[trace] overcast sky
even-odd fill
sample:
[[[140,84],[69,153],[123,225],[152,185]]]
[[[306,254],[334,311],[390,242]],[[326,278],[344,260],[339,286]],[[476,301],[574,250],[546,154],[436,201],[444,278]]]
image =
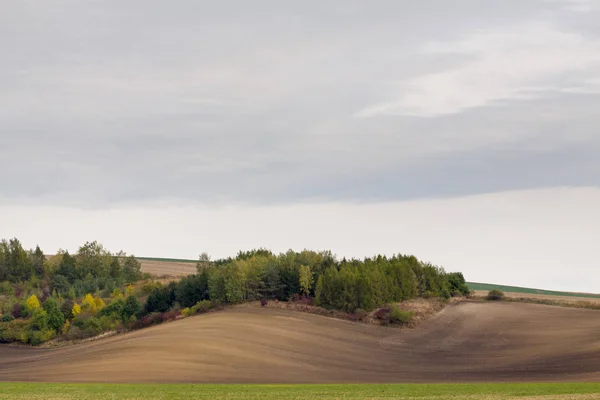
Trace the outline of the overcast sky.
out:
[[[49,253],[97,239],[111,249],[146,256],[193,258],[205,250],[215,257],[233,255],[237,250],[263,246],[277,251],[328,248],[340,256],[410,253],[452,271],[463,270],[468,280],[600,292],[598,257],[600,222],[600,0],[510,0],[489,2],[480,0],[368,1],[160,1],[2,0],[0,16],[0,238],[19,237],[28,248],[39,244]]]

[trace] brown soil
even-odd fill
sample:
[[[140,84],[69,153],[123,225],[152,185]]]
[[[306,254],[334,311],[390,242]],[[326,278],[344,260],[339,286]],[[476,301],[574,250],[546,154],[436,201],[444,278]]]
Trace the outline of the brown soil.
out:
[[[44,349],[0,347],[0,380],[82,382],[221,382],[225,383],[396,382],[541,381],[600,380],[600,311],[504,302],[465,302],[449,306],[414,330],[403,330],[356,323],[306,313],[270,308],[235,308],[181,320],[146,329],[66,348]]]

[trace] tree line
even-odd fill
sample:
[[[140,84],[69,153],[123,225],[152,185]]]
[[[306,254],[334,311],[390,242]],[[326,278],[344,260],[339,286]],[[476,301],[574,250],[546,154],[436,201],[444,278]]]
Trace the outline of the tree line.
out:
[[[141,308],[139,302],[132,294],[132,285],[144,277],[137,259],[122,252],[112,254],[96,241],[84,243],[73,256],[67,251],[60,250],[49,260],[39,246],[25,251],[19,239],[0,240],[0,342],[17,342],[39,344],[61,335],[71,338],[91,336],[117,327],[131,319]]]
[[[378,256],[364,259],[338,260],[329,252],[318,252],[306,250],[299,252],[290,251],[277,255],[266,249],[258,249],[239,253],[235,258],[222,259],[212,262],[204,255],[198,263],[197,273],[183,278],[178,282],[172,282],[167,285],[156,287],[148,297],[145,306],[146,312],[164,312],[175,306],[190,307],[198,302],[208,300],[217,304],[233,304],[264,299],[275,299],[283,301],[305,297],[313,299],[315,304],[326,308],[350,312],[359,310],[370,311],[389,303],[398,302],[417,297],[439,297],[447,299],[453,296],[463,296],[470,293],[461,272],[447,273],[444,269],[421,261],[410,255]]]
[[[328,309],[341,311],[351,314],[367,312],[417,297],[437,297],[445,299],[470,294],[461,272],[447,272],[442,268],[419,260],[411,255],[376,256],[362,259],[338,259],[329,251],[289,251],[277,254],[263,248],[238,252],[236,256],[212,261],[205,252],[199,257],[196,273],[174,282],[163,284],[142,273],[140,264],[134,256],[123,253],[111,253],[96,241],[84,243],[74,254],[61,250],[49,259],[39,247],[26,251],[17,239],[0,241],[0,342],[15,342],[39,344],[54,338],[65,339],[80,339],[97,335],[105,331],[137,329],[165,321],[206,311],[216,306],[260,300],[301,301]],[[397,320],[405,319],[406,315],[397,315]]]

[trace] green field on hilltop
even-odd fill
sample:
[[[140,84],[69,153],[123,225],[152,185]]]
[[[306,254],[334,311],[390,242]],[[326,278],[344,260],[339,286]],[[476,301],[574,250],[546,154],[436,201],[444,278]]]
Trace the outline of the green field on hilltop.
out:
[[[494,284],[470,282],[467,282],[468,287],[473,290],[477,290],[488,291],[493,289],[497,289],[501,290],[505,292],[514,293],[539,294],[543,295],[560,296],[571,297],[594,298],[600,298],[600,294],[585,293],[567,292],[555,291],[520,287],[514,286],[510,286]]]
[[[198,261],[199,260],[184,259],[168,258],[148,257],[136,257],[137,260],[142,261],[151,261],[168,262],[189,263],[197,263]]]
[[[535,396],[536,400],[543,400],[546,396],[569,395],[568,399],[591,399],[590,394],[600,394],[600,383],[500,384],[358,384],[336,385],[265,385],[167,384],[162,385],[154,384],[65,384],[43,383],[0,383],[0,400],[32,399],[81,400],[111,399],[115,400],[128,399],[132,400],[153,399],[254,399],[258,400],[301,399],[400,399],[444,400],[449,399],[508,399]]]

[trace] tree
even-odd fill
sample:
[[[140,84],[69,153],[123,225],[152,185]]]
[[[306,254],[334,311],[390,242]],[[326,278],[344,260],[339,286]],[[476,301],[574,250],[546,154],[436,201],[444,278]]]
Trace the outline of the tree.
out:
[[[142,279],[141,265],[139,261],[133,256],[128,256],[125,260],[123,267],[124,280],[128,283],[132,283]]]
[[[182,278],[179,283],[176,290],[176,301],[183,307],[191,307],[201,300],[206,300],[209,298],[208,289],[208,272],[204,269],[200,274],[192,275]]]
[[[25,305],[25,307],[29,315],[30,314],[37,309],[40,308],[40,303],[36,295],[32,295],[26,300]]]
[[[140,304],[134,296],[129,296],[125,301],[125,303],[122,310],[122,321],[127,321],[133,316],[137,314],[140,308]]]
[[[300,293],[309,296],[311,290],[313,282],[313,277],[312,272],[310,267],[306,265],[302,265],[299,269],[299,279]]]
[[[40,308],[36,308],[38,309],[35,309],[32,316],[31,327],[36,330],[43,331],[41,330],[46,330],[48,327],[48,317],[47,313],[44,309]]]
[[[82,310],[80,305],[76,303],[73,306],[71,313],[73,317],[75,317],[80,314]]]
[[[45,274],[45,268],[46,258],[43,252],[38,245],[36,248],[31,257],[32,258],[32,262],[35,273],[38,277],[43,277]]]
[[[63,275],[57,274],[52,277],[51,282],[51,288],[60,294],[65,294],[70,290],[71,286],[68,279]]]
[[[202,273],[203,270],[211,266],[211,258],[209,254],[205,252],[204,252],[199,255],[199,259],[196,266],[197,270],[198,273]]]
[[[60,310],[66,320],[72,319],[74,317],[73,313],[73,309],[75,304],[73,300],[69,299],[68,299],[63,302],[63,303],[60,308]]]
[[[169,285],[156,288],[147,298],[145,308],[148,313],[157,312],[165,312],[169,310],[173,305],[175,301],[176,297],[175,288],[176,290],[176,285],[173,281]]]
[[[43,309],[47,312],[47,317],[48,327],[58,333],[59,333],[61,329],[65,322],[65,317],[59,308],[56,300],[52,298],[48,298],[43,305]]]
[[[55,274],[64,276],[72,284],[77,278],[77,274],[76,259],[67,252],[62,254],[60,262]]]

